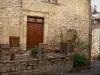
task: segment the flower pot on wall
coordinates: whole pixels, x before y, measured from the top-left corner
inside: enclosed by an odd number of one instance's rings
[[[34,58],[36,58],[37,54],[37,48],[32,48],[31,51],[31,56]]]

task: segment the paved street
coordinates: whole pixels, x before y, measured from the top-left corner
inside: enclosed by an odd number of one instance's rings
[[[100,61],[93,61],[90,69],[84,70],[80,72],[75,73],[71,73],[63,74],[64,75],[100,75]]]

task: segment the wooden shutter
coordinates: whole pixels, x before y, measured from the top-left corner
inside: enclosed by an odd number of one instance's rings
[[[16,37],[13,36],[9,37],[9,42],[11,47],[18,47],[19,45],[19,37]]]

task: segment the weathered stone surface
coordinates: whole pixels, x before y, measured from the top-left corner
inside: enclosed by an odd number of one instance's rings
[[[79,35],[78,36],[82,39],[86,41],[88,41],[89,27],[89,14],[88,10],[89,4],[89,0],[58,0],[58,2],[59,4],[57,5],[43,2],[42,0],[9,0],[0,0],[0,43],[9,43],[9,36],[20,36],[20,44],[26,44],[27,34],[27,17],[28,15],[32,16],[36,16],[43,17],[45,18],[44,27],[44,43],[60,42],[60,35],[61,31],[60,31],[62,28],[62,31],[65,35],[66,33],[66,29],[75,29],[77,30]],[[24,46],[25,48],[25,45]]]
[[[99,52],[100,54],[100,23],[96,23],[98,24],[93,24],[92,27],[92,49],[91,50],[93,58],[94,57],[98,57],[99,54],[100,56]]]

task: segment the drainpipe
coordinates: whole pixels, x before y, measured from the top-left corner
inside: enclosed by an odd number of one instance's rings
[[[99,54],[100,52],[100,26],[99,28]]]
[[[20,3],[22,9],[22,0],[20,0]]]
[[[91,67],[91,53],[92,41],[92,29],[91,18],[92,14],[91,13],[91,0],[88,1],[89,9],[88,7],[89,11],[88,9],[89,15],[89,49],[88,47],[89,53],[89,67]]]
[[[20,35],[19,35],[21,39],[22,33],[21,35],[22,32],[22,28],[21,30],[22,26],[22,0],[18,0],[20,1],[20,32],[19,33]],[[20,41],[20,46],[22,46],[21,43]]]

